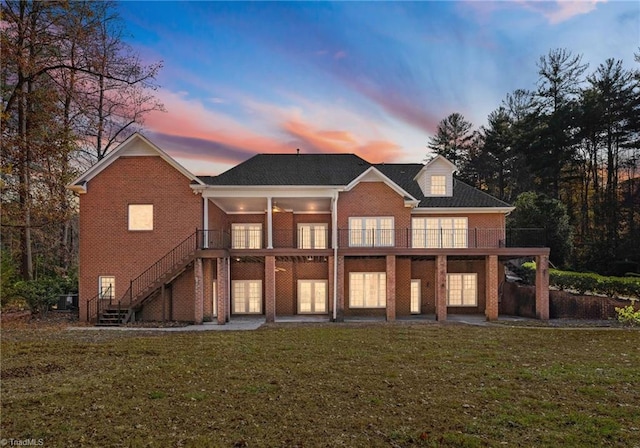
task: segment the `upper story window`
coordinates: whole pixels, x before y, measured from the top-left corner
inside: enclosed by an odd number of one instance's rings
[[[129,204],[128,209],[128,230],[133,231],[149,231],[153,230],[153,204]]]
[[[298,224],[298,247],[301,249],[327,249],[327,240],[328,228],[327,224],[317,223],[311,224]]]
[[[388,247],[394,245],[394,217],[351,217],[349,220],[349,247]]]
[[[466,217],[455,218],[441,217],[439,218],[415,217],[412,220],[412,248],[468,248],[468,221]]]
[[[262,248],[262,224],[258,223],[244,223],[240,224],[232,224],[232,249],[258,249]]]
[[[443,175],[432,175],[430,179],[431,179],[430,188],[430,195],[446,195],[446,177]]]

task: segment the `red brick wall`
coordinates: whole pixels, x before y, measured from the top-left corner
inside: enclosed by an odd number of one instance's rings
[[[549,305],[550,311],[550,318],[555,319],[560,318],[609,320],[617,318],[616,307],[623,307],[631,305],[630,301],[598,296],[578,295],[566,291],[550,290],[550,301]],[[500,314],[536,318],[535,303],[535,287],[509,282],[503,285],[503,291],[500,304]],[[640,311],[640,303],[636,302],[633,307]]]
[[[276,248],[282,247],[287,248],[297,247],[296,234],[294,227],[294,215],[290,212],[278,212],[276,213],[272,213],[273,233],[273,247]],[[267,238],[266,229],[265,225],[265,238]]]
[[[396,316],[407,316],[411,314],[411,282],[412,276],[411,259],[407,257],[396,257]]]
[[[447,307],[447,312],[453,314],[463,314],[484,313],[486,301],[486,283],[485,260],[448,260],[447,273],[476,273],[477,283],[477,307]]]
[[[265,311],[265,303],[264,299],[265,295],[265,266],[264,262],[239,262],[232,258],[231,263],[231,296],[233,295],[233,280],[260,280],[262,283],[262,310]],[[231,304],[233,302],[233,297],[231,297]],[[232,314],[233,316],[233,308],[231,308]]]
[[[404,198],[398,194],[385,184],[381,182],[361,182],[350,191],[341,193],[338,202],[338,229],[348,229],[349,217],[386,216],[394,216],[394,228],[401,229],[409,228],[411,220],[410,208],[404,207]]]
[[[435,260],[413,260],[411,264],[411,279],[417,279],[421,280],[421,314],[435,314]]]
[[[147,268],[202,225],[202,198],[191,191],[189,180],[159,157],[122,157],[116,160],[88,183],[86,194],[80,195],[80,317],[86,318],[86,300],[98,294],[98,277],[103,274],[116,276],[115,298],[119,299],[129,287],[129,281]],[[128,231],[128,204],[154,204],[154,231]]]
[[[350,272],[386,272],[386,257],[368,258],[353,258],[345,257],[344,280],[344,316],[385,316],[386,312],[384,308],[367,309],[360,308],[350,309],[349,305],[350,301]]]
[[[171,293],[172,311],[171,319],[176,321],[193,322],[195,317],[195,284],[193,267],[191,267],[186,271],[172,283]]]

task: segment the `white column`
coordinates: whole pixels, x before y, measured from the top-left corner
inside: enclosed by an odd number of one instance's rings
[[[272,222],[273,221],[272,216],[272,198],[268,196],[267,201],[267,236],[268,242],[267,249],[273,249],[273,245]]]
[[[210,246],[208,245],[209,237],[208,232],[209,228],[208,217],[209,213],[208,208],[208,198],[207,198],[203,196],[203,231],[204,229],[203,236],[203,248],[207,249]]]

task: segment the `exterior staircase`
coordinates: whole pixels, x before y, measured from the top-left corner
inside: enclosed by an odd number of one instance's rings
[[[98,321],[95,326],[119,326],[128,321],[129,317],[129,309],[107,308],[98,316]]]
[[[96,310],[95,317],[97,326],[118,326],[128,323],[135,316],[135,312],[141,308],[145,301],[152,297],[162,286],[170,283],[178,277],[193,262],[198,245],[198,230],[175,247],[138,276],[130,281],[130,287],[118,302],[103,303],[100,297],[94,297]],[[88,303],[88,309],[92,306]]]

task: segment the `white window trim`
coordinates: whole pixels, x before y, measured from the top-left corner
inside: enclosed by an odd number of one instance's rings
[[[411,248],[468,248],[468,217],[453,216],[455,217],[412,217],[412,235]],[[443,228],[443,221],[451,220],[450,228]],[[464,227],[460,228],[456,228],[456,222],[464,221]],[[427,222],[436,223],[437,225],[430,229]],[[421,239],[423,244],[417,244]],[[419,228],[417,222],[421,222]]]
[[[395,221],[393,216],[370,216],[368,217],[349,217],[349,247],[393,247],[395,244]],[[382,220],[390,220],[390,229],[385,229],[381,228],[381,224]],[[367,220],[371,221],[375,221],[375,227],[367,227]],[[358,223],[358,228],[355,227],[355,223]]]
[[[349,308],[356,309],[382,309],[386,308],[386,272],[349,272]],[[374,280],[378,288],[377,293],[376,304],[372,306],[372,305],[366,301],[370,298],[367,292],[367,286],[371,289],[371,285],[369,285],[365,285],[365,279],[367,275],[376,275],[378,279]],[[362,305],[354,305],[354,277],[358,277],[362,275],[362,288],[363,294],[362,301]],[[380,283],[382,283],[382,287],[380,287]]]
[[[298,248],[303,249],[326,249],[328,246],[328,223],[297,223],[297,230]],[[310,227],[310,247],[303,247],[303,240],[302,236],[304,227]],[[324,233],[324,244],[319,247],[316,243],[316,229],[321,229]]]
[[[421,279],[411,279],[410,288],[411,288],[410,297],[410,314],[421,314],[421,305],[422,301],[421,292]],[[414,289],[414,284],[417,284],[417,307],[414,307],[414,297],[413,293]]]
[[[98,277],[98,293],[100,298],[103,299],[111,299],[111,300],[115,299],[115,276],[113,275],[102,275]],[[110,279],[108,278],[112,279],[111,284],[111,288],[110,295],[106,296],[103,296],[104,291],[103,290],[103,279]]]
[[[153,204],[144,203],[142,204],[128,204],[128,231],[154,231],[154,208]]]
[[[261,249],[263,245],[263,223],[232,223],[231,228],[232,249]],[[254,232],[258,234],[257,247],[253,247],[255,242],[254,237]],[[242,238],[238,238],[238,232],[243,232]],[[252,229],[249,227],[257,227],[260,229]]]
[[[298,314],[324,314],[328,313],[328,280],[303,279],[299,279],[297,283],[297,310]],[[304,283],[311,283],[311,311],[301,311],[301,285]],[[324,309],[319,311],[314,308],[316,308],[315,295],[315,289],[317,284],[324,284],[324,296],[323,303]]]
[[[447,273],[447,306],[452,307],[478,307],[478,294],[477,273]],[[454,276],[460,276],[461,286],[461,298],[462,304],[450,304],[450,278]],[[465,291],[464,286],[465,278],[469,278],[469,277],[473,278],[474,284],[474,293],[472,299],[473,303],[468,302],[470,298],[465,295]]]
[[[263,310],[262,297],[262,280],[233,280],[231,285],[232,295],[232,310],[233,314],[262,314]],[[259,311],[250,311],[251,306],[250,299],[247,295],[248,287],[252,284],[258,284],[259,307]],[[241,284],[244,285],[243,292],[245,294],[243,298],[245,306],[243,311],[236,311],[236,301],[238,298],[236,295],[236,286]]]

